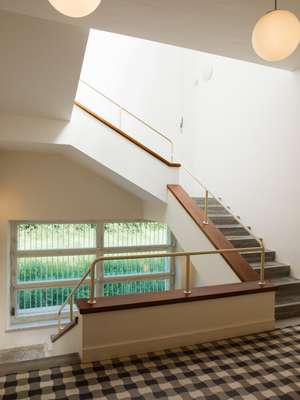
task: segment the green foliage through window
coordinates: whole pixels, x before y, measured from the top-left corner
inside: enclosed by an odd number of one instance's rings
[[[16,272],[13,276],[15,280],[15,298],[17,314],[36,313],[53,311],[64,302],[74,285],[81,277],[88,268],[93,260],[100,254],[111,255],[125,255],[160,252],[164,249],[169,252],[172,244],[170,232],[166,225],[153,222],[141,221],[139,222],[84,223],[22,223],[16,224],[16,246],[14,252]],[[166,274],[171,273],[171,260],[167,258],[156,258],[150,259],[145,258],[141,259],[116,261],[104,261],[103,266],[103,285],[97,285],[97,290],[102,286],[102,292],[96,295],[117,296],[135,293],[142,293],[166,291],[170,289],[170,279],[143,279],[144,274]],[[105,282],[106,278],[117,276],[129,276],[134,275],[133,280],[129,280],[117,282]],[[89,294],[89,287],[87,283],[81,287],[77,294],[77,298],[87,298]],[[103,238],[103,242],[97,243],[99,237]],[[140,275],[142,279],[137,279],[135,275]],[[26,284],[30,284],[30,288],[26,288]]]

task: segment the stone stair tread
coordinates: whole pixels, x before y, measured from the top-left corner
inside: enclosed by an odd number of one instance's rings
[[[230,241],[231,240],[256,240],[253,236],[249,235],[233,235],[227,236],[226,234],[226,239]]]
[[[234,229],[239,227],[241,228],[245,228],[240,224],[228,224],[220,225],[216,224],[215,226],[218,228],[226,229],[227,227],[228,229],[232,228]]]
[[[222,225],[235,224],[237,227],[240,226],[237,220],[230,214],[208,214],[209,218],[212,220],[215,225]]]
[[[290,266],[287,264],[274,261],[269,261],[265,263],[265,267],[268,268],[288,267]],[[260,268],[260,263],[258,262],[250,262],[249,264],[253,269]]]
[[[26,373],[30,371],[47,369],[52,368],[66,366],[75,365],[79,365],[81,363],[80,358],[78,353],[73,353],[69,354],[42,358],[41,359],[22,361],[15,362],[9,363],[4,363],[0,365],[0,376],[8,375],[11,374],[15,374]]]
[[[260,246],[260,245],[256,238],[251,235],[233,235],[231,234],[230,236],[228,235],[225,236],[228,241],[236,248],[257,248],[259,252]]]
[[[276,261],[276,255],[274,251],[269,249],[265,249],[266,260],[265,263],[265,274],[267,280],[272,282],[277,287],[275,305],[275,311],[276,319],[282,319],[292,317],[300,316],[300,287],[298,291],[298,283],[300,286],[300,280],[296,279],[290,275],[290,265]],[[223,206],[214,199],[210,198],[208,201],[208,215],[218,229],[222,232],[226,239],[232,243],[235,248],[241,247],[259,247],[259,243],[255,244],[255,237],[240,223],[238,219],[231,214],[229,209]],[[258,250],[253,252],[247,251],[240,253],[254,270],[259,273],[260,269],[260,251]],[[205,203],[204,197],[194,199],[199,207],[203,207]]]
[[[229,214],[232,218],[234,216],[227,210],[223,208],[218,209],[220,210],[215,210],[215,208],[213,209],[208,209],[208,216],[214,216],[216,215],[229,216]]]
[[[216,203],[210,202],[208,203],[208,207],[219,208],[224,208],[220,203]],[[200,204],[200,205],[204,206],[204,202],[198,200],[194,200],[198,203],[196,204]]]
[[[275,308],[275,315],[277,320],[280,320],[290,318],[299,318],[300,314],[300,298],[297,298],[293,297],[295,298],[286,299],[283,301],[279,302],[277,298]]]
[[[257,252],[255,251],[249,251],[251,252],[247,251],[244,251],[243,254],[255,254],[260,253],[260,250],[257,250]],[[272,253],[275,251],[270,249],[265,249],[265,253]],[[268,262],[270,261],[266,261],[266,263]]]
[[[270,279],[273,284],[277,286],[287,285],[294,284],[300,284],[300,280],[295,278],[291,276],[287,276],[289,277],[274,278]]]
[[[213,213],[209,213],[209,217],[217,217],[230,218],[228,217],[234,218],[234,216],[233,215],[229,213],[225,214],[221,213],[222,214]]]
[[[286,264],[281,263],[274,261],[266,261],[265,266],[265,275],[267,280],[270,280],[283,277],[287,277],[290,276],[290,266]],[[260,262],[250,262],[249,264],[253,270],[260,274],[260,269],[261,267]]]
[[[208,214],[208,217],[213,221],[215,225],[230,224],[236,224],[236,226],[240,226],[239,222],[230,214],[226,214],[222,213],[224,214]]]
[[[250,234],[242,225],[237,223],[233,224],[228,224],[227,221],[223,221],[226,222],[222,225],[223,224],[215,224],[216,227],[226,236],[249,236]]]
[[[258,249],[258,251],[244,251],[241,253],[240,253],[247,261],[248,262],[260,262],[261,257],[261,253]],[[265,249],[265,260],[266,262],[273,261],[271,262],[275,261],[275,252],[272,250]]]
[[[275,306],[276,308],[281,307],[286,307],[292,305],[299,305],[300,307],[300,292],[297,296],[296,294],[287,296],[288,295],[282,296],[278,296],[276,299],[276,304]]]
[[[208,201],[211,202],[217,202],[215,203],[220,204],[218,200],[216,198],[212,197],[208,197]],[[196,201],[205,201],[205,197],[194,197],[192,198]]]

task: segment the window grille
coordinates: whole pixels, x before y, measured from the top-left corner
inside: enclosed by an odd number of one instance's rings
[[[38,222],[11,222],[11,308],[14,318],[45,319],[57,311],[58,307],[63,303],[72,289],[95,258],[104,255],[137,254],[174,251],[175,241],[166,225],[154,222],[143,221],[131,222],[106,222],[68,222],[60,223]],[[96,290],[97,296],[117,296],[135,293],[159,292],[169,290],[174,287],[175,271],[173,259],[163,259],[159,258],[149,259],[145,258],[140,260],[106,261],[97,265],[96,276]],[[89,281],[86,285],[82,286],[77,294],[77,298],[87,298],[89,294]]]

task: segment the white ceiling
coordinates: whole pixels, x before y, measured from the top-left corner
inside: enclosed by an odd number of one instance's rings
[[[25,14],[94,28],[149,39],[248,61],[262,63],[260,59],[255,55],[251,47],[251,31],[256,21],[260,16],[273,7],[273,0],[103,0],[98,10],[92,15],[82,19],[71,19],[63,17],[53,9],[47,0],[0,0],[0,8]],[[278,64],[270,65],[293,70],[300,67],[300,47],[296,53],[287,60]],[[300,17],[300,0],[279,0],[279,7],[289,9],[294,12]]]
[[[29,17],[7,12],[0,12],[0,89],[0,112],[33,115],[62,119],[68,119],[72,111],[74,98],[76,92],[88,34],[88,30],[85,28]]]

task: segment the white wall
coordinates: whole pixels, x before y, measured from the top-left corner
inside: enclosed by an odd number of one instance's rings
[[[214,247],[190,216],[184,209],[172,193],[168,191],[167,201],[167,205],[157,202],[144,201],[144,218],[146,219],[159,221],[168,225],[176,239],[177,243],[177,251],[199,251],[214,250]],[[197,287],[224,284],[238,283],[241,281],[221,255],[216,254],[214,255],[192,256],[191,261],[192,266],[191,273],[191,287]],[[176,266],[175,289],[184,289],[185,285],[186,259],[182,257],[176,257]]]
[[[300,218],[298,210],[300,199],[299,173],[300,165],[299,157],[300,137],[299,131],[300,121],[300,72],[294,73],[192,51],[185,50],[185,115],[188,122],[185,127],[183,137],[188,141],[192,153],[183,160],[193,171],[213,192],[222,197],[237,215],[241,215],[246,224],[252,226],[256,234],[264,238],[267,246],[276,250],[279,260],[292,264],[294,274],[300,277],[300,248],[298,242],[298,234]],[[213,78],[207,82],[203,78],[203,69],[213,67]]]
[[[183,67],[183,54],[180,48],[143,40],[92,30],[89,37],[81,78],[142,119],[161,132],[175,139],[180,133],[180,120],[182,115]],[[137,131],[143,128],[124,115],[123,122],[130,131]]]
[[[274,292],[191,302],[121,311],[116,311],[81,315],[79,327],[82,331],[82,356],[83,362],[87,362],[111,359],[111,358],[155,351],[223,339],[229,337],[245,335],[274,329]]]
[[[77,27],[71,24],[64,24],[18,14],[0,11],[1,38],[0,42],[1,64],[0,87],[0,108],[1,112],[19,113],[29,115],[36,115],[68,120],[70,118],[88,36],[88,29]]]
[[[62,133],[59,139],[59,143],[70,144],[84,154],[88,155],[92,159],[98,163],[106,173],[109,179],[114,179],[120,185],[122,185],[143,198],[157,198],[165,202],[167,194],[167,184],[170,182],[177,182],[178,176],[178,168],[171,168],[121,136],[80,109],[74,109],[71,122]]]
[[[108,94],[127,107],[170,135],[177,129],[174,138],[178,159],[191,169],[213,192],[225,199],[235,213],[242,216],[244,223],[252,226],[255,233],[264,238],[267,246],[276,250],[280,261],[291,263],[295,274],[300,277],[300,252],[297,239],[299,217],[297,213],[300,196],[300,189],[297,184],[299,165],[298,159],[299,137],[300,74],[265,67],[257,65],[149,42],[100,33],[92,32],[82,76]],[[176,183],[177,176],[155,160],[155,166],[141,155],[135,158],[130,155],[137,154],[135,147],[114,137],[109,129],[99,128],[99,124],[76,110],[70,124],[47,120],[36,120],[8,115],[0,117],[1,130],[0,140],[18,143],[43,143],[70,144],[124,178],[123,183],[133,190],[130,183],[151,193],[161,200],[166,201],[166,183]],[[177,121],[182,113],[185,118],[183,133],[179,133]],[[129,155],[122,159],[125,147]],[[212,79],[208,80],[212,67],[213,71]],[[118,38],[115,43],[111,37]]]
[[[9,281],[10,277],[9,254],[9,220],[90,220],[113,219],[138,219],[143,218],[143,205],[141,200],[105,180],[89,170],[65,158],[59,154],[33,153],[5,151],[0,153],[0,197],[1,201],[0,216],[0,348],[5,348],[45,342],[49,335],[54,329],[41,329],[18,332],[7,332],[9,317]]]
[[[214,250],[214,247],[190,216],[184,209],[175,197],[169,192],[168,203],[165,216],[164,221],[170,228],[178,241],[181,248],[185,251],[199,251]],[[200,256],[195,256],[190,259],[193,266],[192,273],[192,286],[194,287],[214,285],[236,283],[240,282],[240,280],[233,271],[221,255],[217,254],[216,255]],[[185,260],[184,259],[179,267],[184,268],[183,275],[185,274]]]
[[[41,118],[37,118],[8,114],[0,114],[0,145],[22,148],[46,148],[55,147],[65,151],[71,150],[75,154],[75,158],[87,163],[110,181],[143,199],[158,199],[166,203],[168,183],[177,183],[178,177],[178,168],[171,168],[129,141],[122,137],[114,131],[77,107],[74,108],[70,122]]]
[[[297,240],[298,223],[300,219],[296,212],[300,198],[300,189],[297,184],[299,164],[298,158],[300,116],[299,112],[300,100],[300,74],[226,58],[108,33],[92,31],[87,49],[82,78],[114,99],[126,108],[144,118],[152,125],[167,133],[174,140],[176,158],[192,171],[212,192],[221,197],[246,224],[252,226],[254,232],[265,240],[267,247],[277,250],[278,260],[292,264],[294,274],[300,277],[300,252]],[[184,127],[182,133],[178,127],[178,121],[184,115]],[[139,129],[128,129],[130,134]]]

